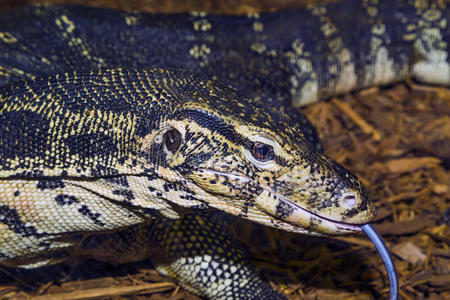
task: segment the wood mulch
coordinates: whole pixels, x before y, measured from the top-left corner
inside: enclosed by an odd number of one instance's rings
[[[371,88],[337,97],[308,107],[303,110],[316,126],[323,141],[326,153],[356,174],[365,184],[378,210],[375,225],[384,238],[393,255],[399,275],[401,299],[450,299],[450,89],[419,85],[410,80],[401,83],[385,88]],[[320,238],[290,234],[260,227],[256,228],[243,224],[236,224],[239,229],[239,234],[251,251],[253,263],[275,288],[281,291],[290,299],[385,299],[388,292],[388,284],[384,266],[369,240],[363,235]],[[166,278],[158,275],[149,262],[122,265],[116,267],[89,260],[76,260],[54,267],[29,271],[0,268],[0,299],[84,299],[88,298],[109,299],[199,299]]]

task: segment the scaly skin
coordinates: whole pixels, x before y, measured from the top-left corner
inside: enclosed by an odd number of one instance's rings
[[[95,231],[113,229],[142,222],[139,212],[131,213],[137,209],[144,209],[145,216],[179,218],[178,206],[193,209],[214,208],[277,228],[302,233],[335,233],[357,231],[358,227],[344,224],[364,224],[373,217],[373,208],[369,203],[360,182],[342,167],[319,152],[303,138],[303,133],[287,115],[269,107],[259,106],[257,101],[243,97],[232,90],[183,72],[175,73],[158,69],[143,71],[131,71],[113,69],[93,72],[86,75],[65,76],[17,84],[11,89],[3,88],[2,97],[1,175],[8,209],[28,214],[14,219],[9,228],[11,232],[30,231],[33,238],[43,235],[77,231]],[[251,154],[257,142],[272,146],[273,158],[262,163]],[[181,134],[181,146],[174,152],[168,151],[166,133],[174,129]],[[33,91],[38,88],[40,92],[24,95],[23,91]],[[29,201],[29,209],[21,208]]]
[[[260,106],[258,102],[240,95],[233,90],[184,72],[174,72],[157,69],[138,71],[114,69],[97,71],[84,75],[55,76],[48,79],[20,83],[3,88],[0,98],[2,102],[1,173],[3,221],[1,246],[3,258],[11,260],[3,262],[21,266],[36,267],[48,262],[27,259],[58,250],[68,252],[76,245],[68,239],[73,232],[91,233],[116,230],[128,226],[138,226],[147,218],[179,218],[186,209],[217,209],[254,221],[281,229],[305,233],[340,233],[360,230],[355,224],[369,223],[374,213],[359,181],[342,167],[319,152],[305,139],[301,130],[289,116],[270,107]],[[263,163],[255,157],[254,150],[259,143],[273,148],[273,156]],[[175,151],[168,146],[168,132],[179,132],[180,144]],[[176,259],[170,266],[170,270],[177,269]],[[181,279],[187,272],[178,268]],[[55,262],[60,258],[56,255],[50,258]],[[197,285],[185,284],[193,289]]]
[[[52,7],[30,8],[0,14],[0,181],[0,262],[6,265],[31,268],[58,262],[72,255],[86,255],[117,263],[147,258],[154,253],[153,245],[167,257],[157,260],[158,270],[179,280],[182,285],[199,294],[218,299],[239,298],[272,299],[280,296],[250,270],[244,254],[225,230],[217,210],[276,228],[305,234],[342,234],[356,231],[375,216],[360,181],[341,166],[324,155],[317,145],[317,138],[308,122],[294,107],[337,93],[374,84],[387,83],[412,75],[426,82],[448,84],[450,75],[447,59],[447,9],[434,5],[348,1],[340,5],[318,6],[292,12],[246,17],[226,17],[195,15],[142,15],[79,7]],[[355,46],[352,27],[365,32]],[[191,71],[200,71],[206,75],[192,75]]]

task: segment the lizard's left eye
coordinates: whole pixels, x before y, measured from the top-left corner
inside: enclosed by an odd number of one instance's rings
[[[175,129],[171,129],[165,133],[164,140],[165,138],[165,144],[167,148],[170,152],[175,153],[180,147],[182,139],[181,133]]]
[[[253,145],[252,149],[252,153],[253,157],[259,161],[263,162],[271,160],[274,158],[274,151],[272,146],[259,142],[255,142]]]

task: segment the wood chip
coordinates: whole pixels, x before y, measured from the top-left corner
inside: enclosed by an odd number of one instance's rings
[[[123,295],[128,294],[132,294],[140,292],[155,293],[172,289],[175,287],[175,284],[170,282],[163,282],[157,283],[144,284],[133,286],[116,286],[104,288],[96,288],[63,293],[53,294],[42,296],[32,297],[31,300],[72,300],[105,297],[110,297]]]
[[[337,236],[335,237],[331,237],[334,239],[357,245],[369,248],[372,247],[373,247],[373,243],[369,240],[365,238],[360,238],[348,236],[349,237],[341,237]]]
[[[393,173],[400,173],[411,172],[423,168],[433,168],[441,164],[443,160],[433,157],[423,157],[419,158],[403,158],[391,160],[384,164],[386,168],[386,172]]]
[[[61,289],[65,291],[83,290],[88,289],[105,287],[109,287],[114,285],[118,283],[114,278],[110,277],[101,277],[103,278],[98,278],[89,280],[79,281],[72,281],[64,283],[61,285]]]
[[[379,87],[375,86],[374,87],[370,87],[359,91],[358,94],[358,95],[363,97],[364,96],[370,95],[379,92]]]
[[[332,101],[335,105],[351,119],[361,128],[363,132],[367,134],[371,134],[374,140],[376,141],[380,141],[381,137],[380,133],[376,130],[361,117],[350,107],[348,103],[342,101],[337,98],[333,98]]]
[[[304,297],[305,300],[373,300],[373,299],[370,294],[364,293],[358,293],[356,294],[343,291],[329,290],[328,290],[319,289],[305,294]]]
[[[391,251],[398,256],[404,260],[405,260],[414,264],[416,264],[424,262],[426,258],[426,256],[422,251],[421,249],[416,246],[412,243],[408,241],[409,242],[402,243],[394,246]]]
[[[430,280],[429,281],[430,285],[435,286],[444,287],[448,287],[446,288],[450,289],[450,274],[447,274],[443,275],[438,275],[432,276]]]
[[[411,277],[409,280],[410,284],[414,286],[415,285],[421,284],[426,282],[430,280],[432,278],[433,274],[434,273],[430,270],[422,270],[424,271],[420,271],[412,276]]]
[[[421,217],[423,218],[418,217],[411,220],[406,221],[392,222],[385,222],[381,224],[376,224],[376,228],[381,235],[398,235],[409,234],[417,232],[429,227],[435,223],[435,220],[431,219],[427,217]]]
[[[431,252],[432,255],[445,257],[450,258],[450,249],[445,249],[433,248]]]

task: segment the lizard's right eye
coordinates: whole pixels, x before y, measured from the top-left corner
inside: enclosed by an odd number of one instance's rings
[[[167,148],[170,152],[175,153],[179,148],[181,144],[182,138],[181,133],[175,129],[170,129],[172,130],[167,131],[164,136],[164,142]]]
[[[259,161],[263,162],[268,161],[273,159],[274,155],[274,151],[272,146],[263,143],[257,142],[255,144],[254,142],[252,149],[252,153],[253,157]]]

